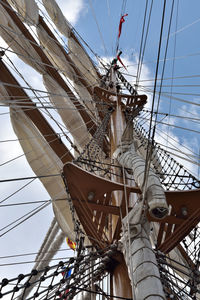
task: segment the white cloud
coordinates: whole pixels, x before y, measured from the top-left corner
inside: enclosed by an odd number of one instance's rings
[[[57,3],[60,7],[63,13],[69,22],[71,22],[74,26],[77,22],[81,14],[82,13],[83,13],[86,8],[83,0],[57,0]]]
[[[187,105],[183,104],[185,105],[179,106],[178,113],[182,117],[181,121],[187,126],[189,127],[192,123],[192,128],[196,130],[200,130],[200,122],[199,124],[200,116],[200,111],[196,106],[192,105]],[[192,117],[194,119],[196,119],[191,121]],[[199,102],[199,99],[198,100]]]
[[[184,166],[185,169],[190,173],[197,177],[198,171],[198,165],[194,162],[198,160],[194,158],[194,148],[198,143],[197,139],[194,137],[189,139],[185,139],[181,142],[180,138],[173,132],[173,128],[169,128],[169,129],[165,126],[164,125],[160,125],[158,129],[157,127],[156,134],[156,138],[155,138],[158,143],[162,145],[161,147],[167,151],[169,152],[170,156],[174,158],[177,162]],[[174,123],[172,122],[174,121],[171,122],[171,118],[169,123]]]

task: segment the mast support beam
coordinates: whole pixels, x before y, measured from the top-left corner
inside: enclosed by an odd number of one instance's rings
[[[86,233],[94,246],[97,246],[101,248],[105,247],[108,244],[112,244],[112,239],[110,239],[108,232],[108,218],[109,214],[120,215],[119,218],[120,220],[121,212],[120,214],[121,207],[125,207],[125,197],[122,196],[121,205],[119,206],[112,205],[112,196],[111,194],[115,191],[119,191],[124,192],[125,188],[128,196],[131,193],[142,193],[138,187],[125,186],[122,184],[108,180],[88,172],[84,170],[72,163],[67,163],[63,169],[63,173],[65,180],[66,178],[67,189],[69,192],[74,206],[77,214],[81,222]]]

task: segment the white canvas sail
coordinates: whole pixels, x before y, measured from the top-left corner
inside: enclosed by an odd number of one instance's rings
[[[40,133],[34,125],[25,115],[20,109],[11,109],[11,119],[14,131],[20,140],[21,146],[32,169],[37,176],[44,175],[58,174],[61,173],[63,165],[61,161],[52,150]],[[55,199],[67,199],[68,195],[66,192],[64,184],[60,176],[56,177],[41,178],[41,181],[48,192],[50,196],[53,201],[53,206],[56,217],[59,224],[66,236],[68,236],[74,239],[74,235],[73,224],[70,209],[67,201],[62,200],[58,201]]]
[[[99,79],[97,76],[96,70],[94,68],[90,60],[84,50],[76,40],[72,37],[71,36],[68,40],[68,45],[70,53],[70,56],[72,60],[74,63],[85,77],[87,80],[89,86],[93,87],[99,85]]]
[[[71,27],[69,23],[64,16],[61,10],[57,4],[56,1],[52,0],[42,0],[43,4],[50,17],[60,32],[67,37],[70,37]]]
[[[93,103],[91,95],[88,91],[86,87],[81,83],[81,79],[86,79],[82,73],[78,74],[74,71],[78,68],[72,61],[67,60],[66,56],[68,55],[67,53],[64,55],[63,51],[65,51],[63,47],[61,51],[62,46],[57,43],[52,37],[51,38],[45,29],[40,23],[37,27],[37,32],[40,43],[46,55],[57,70],[65,76],[71,89],[74,90],[81,103],[86,107],[89,114],[94,117],[95,106]]]
[[[41,59],[34,49],[30,44],[30,40],[26,39],[24,35],[16,25],[7,12],[3,7],[1,3],[0,5],[0,34],[1,36],[12,50],[19,55],[20,59],[22,59],[24,62],[32,67],[40,73],[46,73],[45,66],[41,63]]]
[[[8,3],[16,9],[17,9],[18,12],[22,21],[29,24],[36,24],[38,23],[39,13],[38,7],[35,1],[36,0],[8,0]]]
[[[43,4],[53,22],[61,33],[68,38],[68,45],[70,53],[70,56],[72,60],[76,66],[87,80],[89,86],[94,86],[98,84],[99,83],[99,79],[97,75],[97,72],[92,63],[90,59],[81,45],[75,40],[74,35],[71,35],[72,28],[71,27],[69,23],[64,16],[61,10],[57,4],[55,0],[43,0]]]
[[[44,75],[43,78],[44,84],[47,90],[50,94],[50,99],[59,113],[65,125],[70,132],[79,147],[83,148],[89,141],[90,139],[90,134],[89,134],[86,126],[82,118],[78,112],[77,114],[77,109],[76,107],[69,98],[67,94],[64,90],[62,90],[54,80],[48,75]]]
[[[43,25],[39,24],[36,29],[37,29],[37,33],[41,46],[42,46],[45,53],[55,67],[63,74],[68,78],[73,81],[74,81],[78,80],[76,75],[73,69],[73,66],[70,66],[70,65],[62,51],[54,39],[51,38],[42,26]]]
[[[49,145],[39,131],[31,121],[19,107],[17,108],[10,108],[10,115],[13,128],[18,138],[27,160],[32,169],[37,176],[44,175],[58,174],[62,172],[63,164],[62,162],[53,151]],[[73,240],[75,236],[74,235],[73,224],[69,205],[67,199],[69,196],[66,192],[64,184],[62,178],[60,176],[56,177],[39,178],[48,192],[52,200],[55,200],[52,202],[55,215],[57,220],[65,235],[69,237]],[[0,88],[0,100],[5,103],[5,99],[9,98],[9,94],[7,92],[5,87],[1,83]],[[61,200],[59,201],[54,199],[66,199],[66,201]]]

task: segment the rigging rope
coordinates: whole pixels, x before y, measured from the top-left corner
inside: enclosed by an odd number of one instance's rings
[[[16,178],[4,179],[0,180],[0,183],[8,182],[25,180],[32,179],[46,178],[50,177],[61,176],[61,174],[52,174],[50,175],[40,175],[36,176],[22,177]]]
[[[169,25],[168,29],[168,33],[166,46],[165,48],[164,59],[162,71],[161,77],[160,88],[159,88],[157,104],[156,111],[157,112],[159,111],[160,101],[160,99],[162,88],[163,79],[164,75],[166,62],[167,54],[168,49],[169,39],[171,28],[173,14],[174,6],[174,0],[172,2],[170,17]],[[156,113],[155,117],[153,131],[152,136],[152,140],[154,140],[156,128],[157,122],[158,113],[157,115]]]
[[[93,1],[89,0],[90,7],[92,12],[93,18],[94,16],[95,23],[96,23],[100,38],[101,39],[104,50],[106,56],[108,56],[108,52],[105,45],[104,39],[102,33],[100,29],[99,22],[98,24],[97,18],[95,13],[94,8],[92,4],[92,2]]]
[[[144,55],[145,51],[146,45],[149,29],[153,4],[153,0],[151,1],[151,5],[149,13],[148,22],[147,26],[145,39],[144,44],[143,46],[143,44],[144,32],[146,20],[147,15],[148,1],[149,0],[146,0],[145,14],[144,15],[143,26],[141,40],[140,46],[139,57],[137,67],[136,83],[135,85],[137,90],[138,85],[140,78],[143,62]],[[143,47],[143,51],[142,49]]]
[[[163,170],[162,174],[160,173],[158,169],[154,166],[158,175],[160,176],[160,180],[162,184],[165,188],[170,189],[179,190],[199,188],[200,186],[200,181],[197,179],[190,173],[186,170],[186,168],[176,161],[162,148],[158,146],[156,142],[154,142],[152,149],[156,150],[153,156],[152,155],[152,160],[154,159],[160,163],[158,164],[161,164]],[[141,142],[141,146],[146,150],[148,146],[148,133],[144,131],[146,130],[135,121],[134,123],[134,127],[135,133],[137,138],[139,138]],[[156,152],[156,156],[154,158],[154,156]]]
[[[18,221],[21,221],[17,223],[17,224],[5,231],[1,234],[0,233],[0,237],[4,236],[6,234],[20,225],[29,219],[33,216],[38,213],[43,209],[47,207],[51,202],[47,203],[44,203],[38,207],[32,210],[28,213],[19,218],[2,228],[0,230],[1,231],[8,228],[8,227],[12,225]],[[21,220],[22,219],[24,220]]]

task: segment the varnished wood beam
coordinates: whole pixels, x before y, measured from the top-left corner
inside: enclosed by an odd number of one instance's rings
[[[110,214],[118,215],[119,217],[120,213],[120,207],[118,206],[110,205],[100,204],[92,201],[88,201],[88,203],[92,210],[94,210],[100,212],[106,213],[107,215]],[[80,201],[84,202],[85,201],[81,200],[74,199],[72,200],[76,202],[74,203],[78,203]],[[77,205],[79,204],[74,204]]]
[[[163,243],[159,246],[158,250],[162,251],[163,253],[167,253],[171,251],[181,240],[183,240],[186,235],[189,234],[192,229],[199,223],[200,219],[200,208],[199,208],[176,229],[175,229],[173,233],[165,239],[164,243]]]

